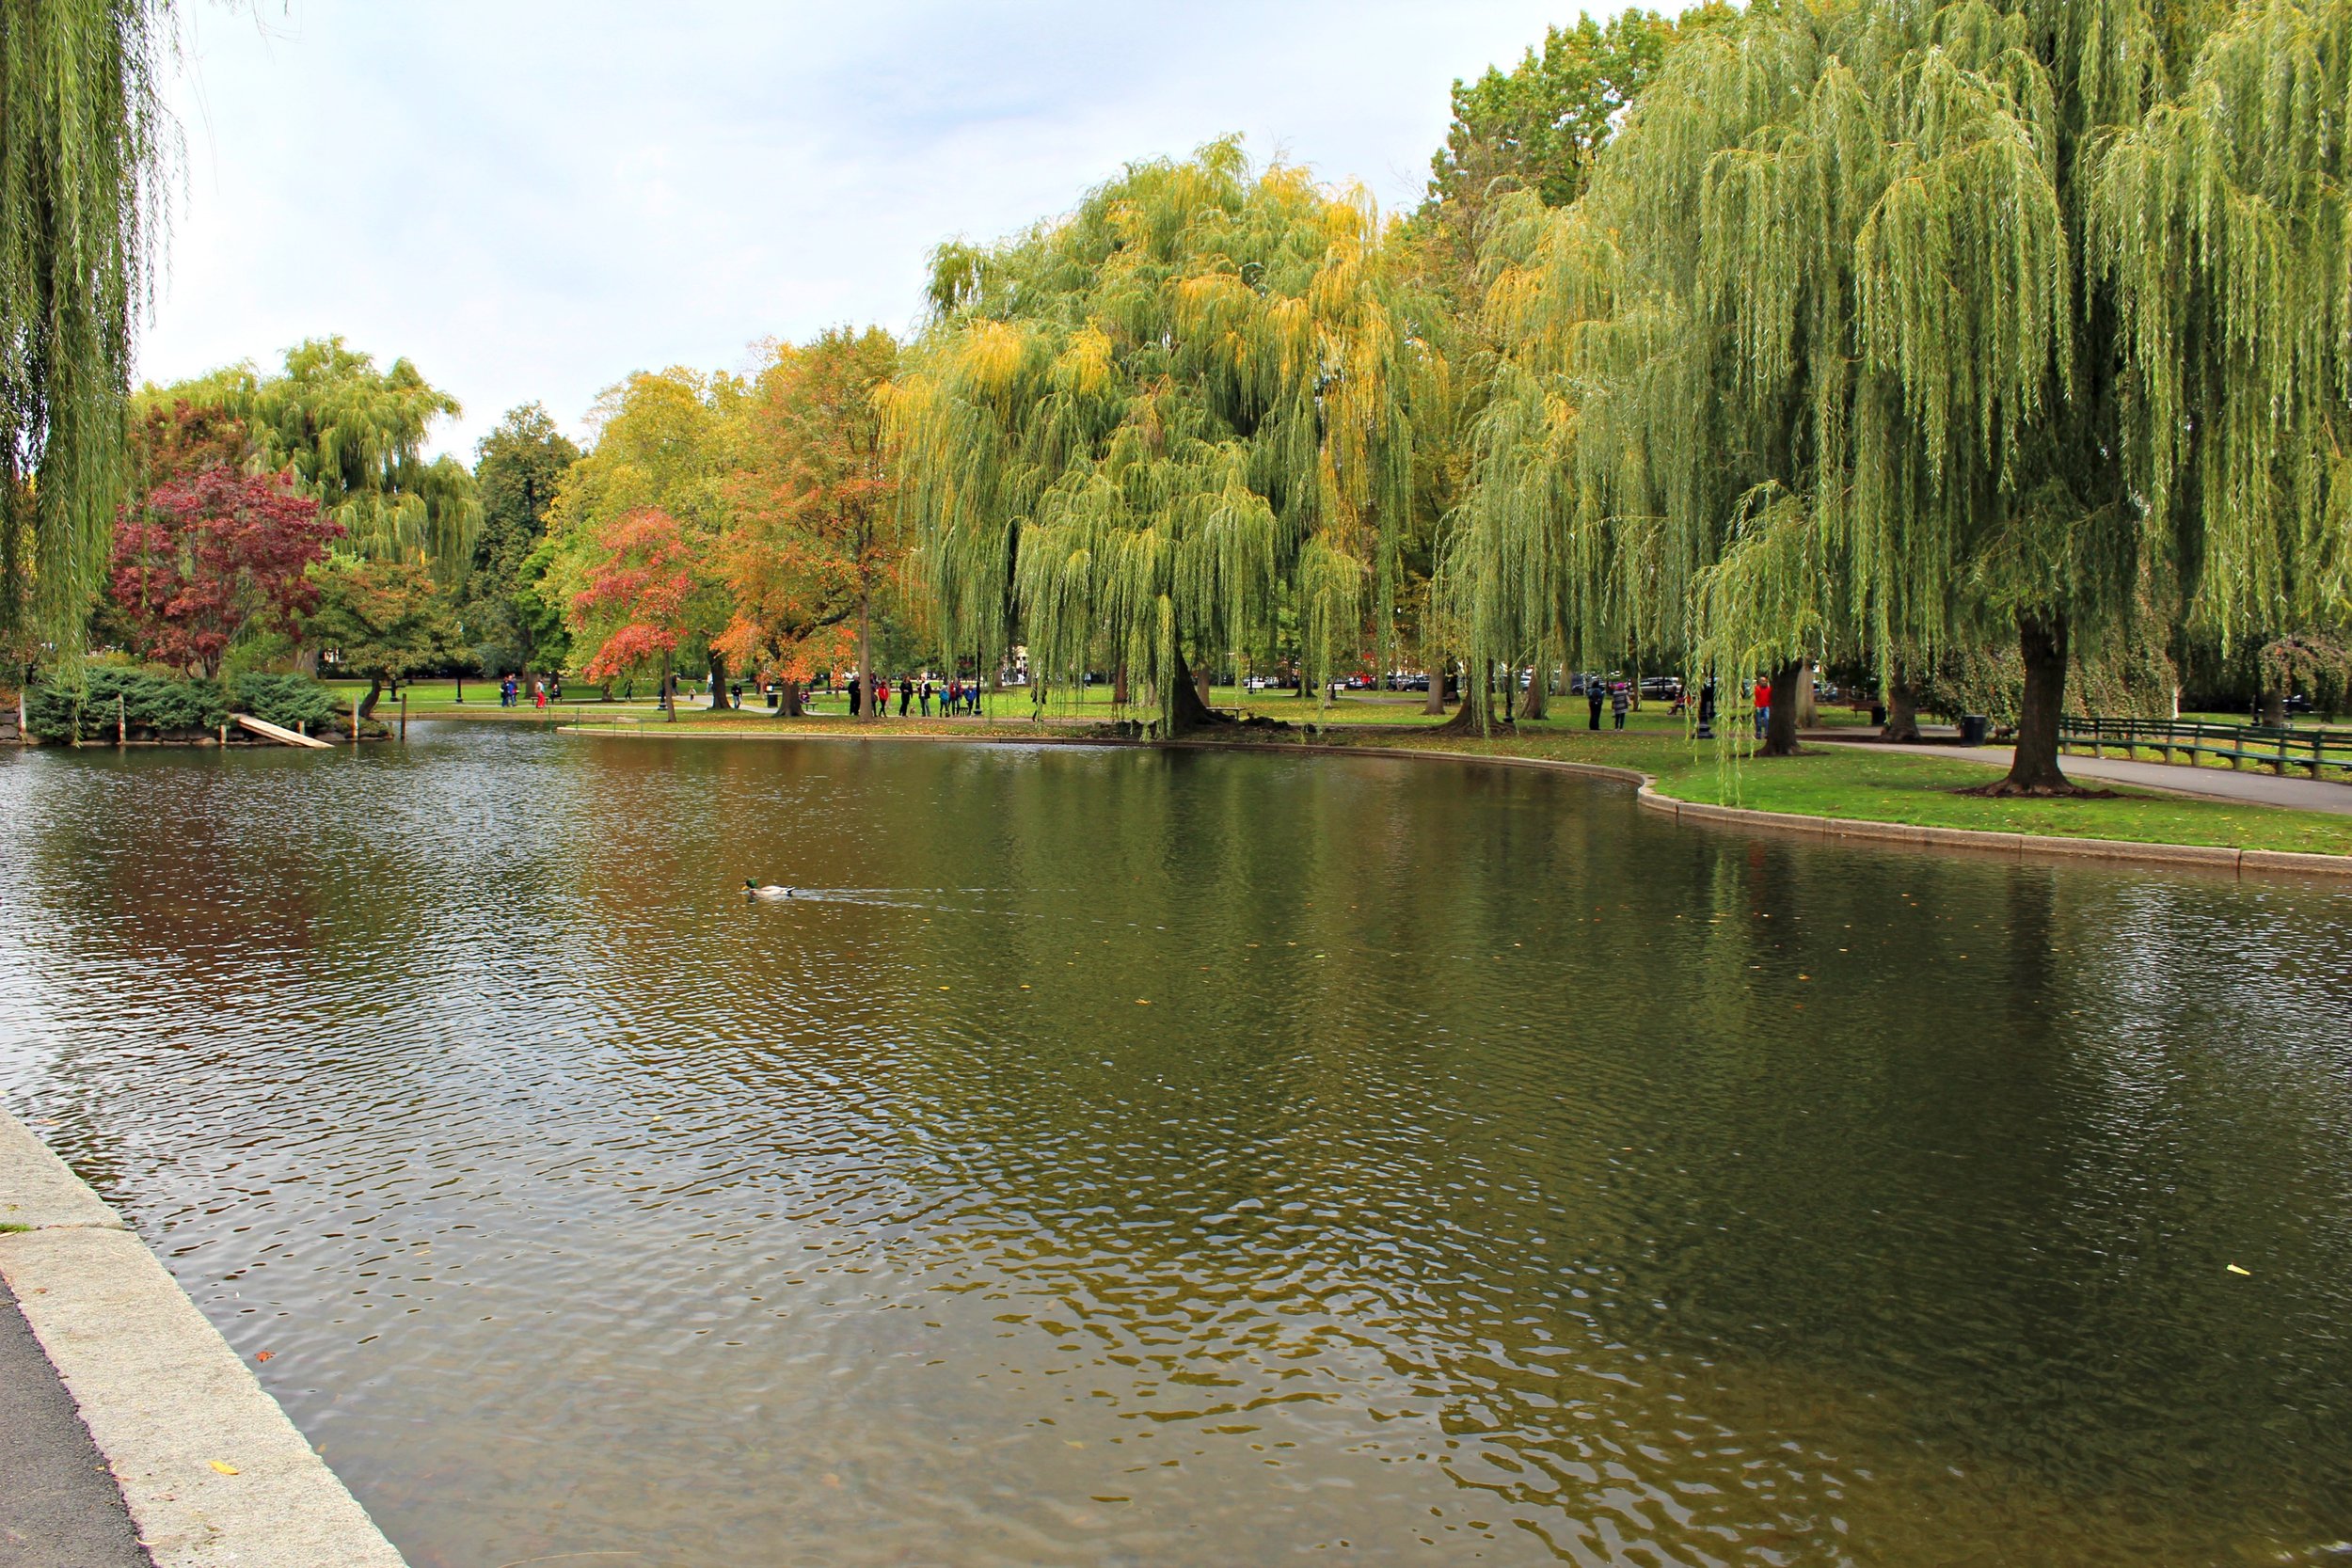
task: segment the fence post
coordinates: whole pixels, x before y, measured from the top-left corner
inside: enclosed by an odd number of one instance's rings
[[[127,713],[124,695],[118,691],[118,749],[127,746]]]
[[[399,726],[399,737],[401,742],[405,744],[408,714],[408,695],[404,691],[401,696],[401,711]]]

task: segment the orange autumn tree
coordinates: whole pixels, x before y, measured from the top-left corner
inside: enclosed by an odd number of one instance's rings
[[[597,531],[595,552],[585,565],[584,585],[574,594],[572,604],[576,623],[594,635],[596,651],[583,669],[588,678],[603,681],[660,660],[661,705],[673,721],[676,716],[670,685],[673,657],[691,628],[701,582],[698,542],[669,512],[648,506],[624,513]]]
[[[719,571],[734,599],[735,616],[716,643],[738,668],[758,671],[782,684],[778,715],[798,716],[803,689],[813,674],[853,655],[862,691],[873,690],[872,624],[878,607],[897,592],[904,543],[897,524],[895,480],[885,453],[876,394],[896,372],[898,347],[888,332],[831,329],[805,345],[781,347],[741,404],[738,465],[726,485],[731,519],[720,541]]]

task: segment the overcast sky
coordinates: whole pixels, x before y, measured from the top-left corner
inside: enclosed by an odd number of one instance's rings
[[[181,7],[185,60],[170,93],[185,139],[185,179],[154,317],[141,337],[141,377],[168,381],[246,357],[268,365],[299,338],[339,331],[384,362],[405,354],[467,409],[435,444],[464,454],[507,406],[537,399],[577,433],[596,391],[639,368],[740,366],[752,341],[872,321],[900,331],[916,323],[926,253],[946,236],[997,237],[1066,209],[1129,159],[1185,151],[1227,131],[1332,180],[1361,179],[1387,209],[1416,201],[1447,121],[1450,81],[1512,58],[1573,10],[1534,0],[1262,0],[1257,4],[984,3],[603,3],[599,0],[255,0]]]

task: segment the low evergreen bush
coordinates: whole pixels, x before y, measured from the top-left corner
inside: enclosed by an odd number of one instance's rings
[[[78,689],[50,679],[40,682],[26,691],[26,721],[31,735],[45,741],[113,738],[119,713],[133,730],[156,734],[205,732],[216,728],[228,713],[226,695],[217,683],[156,674],[131,668],[90,666],[84,669]]]
[[[299,674],[246,673],[235,676],[229,684],[234,702],[234,710],[286,728],[325,724],[348,712],[347,706],[336,699],[328,689],[312,677]]]
[[[346,710],[322,684],[307,675],[242,674],[228,683],[92,663],[84,667],[79,688],[53,679],[38,682],[25,692],[26,727],[34,737],[46,741],[111,741],[117,734],[118,712],[135,736],[155,738],[195,737],[216,731],[230,712],[242,712],[289,728],[327,724]]]

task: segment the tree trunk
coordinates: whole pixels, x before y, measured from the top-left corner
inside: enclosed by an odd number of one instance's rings
[[[1200,706],[1205,709],[1209,708],[1212,685],[1211,669],[1205,664],[1192,673],[1192,685]]]
[[[1885,689],[1887,719],[1881,732],[1881,739],[1888,741],[1916,743],[1921,737],[1917,715],[1917,705],[1921,691],[1913,682],[1908,670],[1898,662],[1891,667]]]
[[[1491,710],[1486,683],[1471,677],[1471,673],[1466,668],[1459,689],[1460,705],[1452,718],[1434,729],[1441,734],[1481,734],[1486,730],[1486,716]]]
[[[724,656],[714,648],[707,652],[708,672],[711,689],[710,707],[714,711],[731,709],[733,705],[727,688],[727,668]]]
[[[799,718],[804,716],[803,696],[802,683],[790,680],[778,682],[778,693],[777,717],[782,718]]]
[[[1525,720],[1539,721],[1548,718],[1548,698],[1549,673],[1548,666],[1540,657],[1531,672],[1520,716]]]
[[[863,720],[871,721],[878,717],[872,669],[870,639],[870,591],[862,585],[859,607],[857,652],[857,674]]]
[[[2286,689],[2282,685],[2275,687],[2264,686],[2259,694],[2260,724],[2272,728],[2283,728],[2286,722]]]
[[[1179,651],[1169,683],[1169,733],[1172,737],[1200,728],[1230,724],[1233,721],[1230,717],[1210,707],[1204,699],[1206,681],[1197,682]]]
[[[660,680],[661,707],[668,721],[675,721],[675,711],[672,674],[672,656],[670,650],[665,649],[663,653]]]
[[[1766,737],[1758,754],[1769,756],[1788,756],[1797,754],[1797,694],[1799,678],[1804,667],[1802,659],[1786,662],[1775,670],[1771,676],[1770,707]]]
[[[380,676],[371,675],[369,689],[359,703],[357,711],[358,718],[363,721],[371,718],[383,690],[383,683]]]
[[[2078,794],[2059,767],[2059,725],[2068,659],[2069,628],[2062,615],[2041,617],[2021,613],[2017,621],[2025,683],[2011,771],[2002,780],[1983,792],[1994,796]]]
[[[1439,657],[1428,660],[1428,672],[1429,689],[1423,705],[1423,714],[1430,716],[1443,717],[1445,710],[1446,659]]]
[[[1112,700],[1114,707],[1125,707],[1130,702],[1130,683],[1128,666],[1122,661],[1115,669]]]
[[[1816,727],[1819,721],[1814,673],[1808,660],[1804,666],[1796,684],[1795,717],[1799,729]]]

